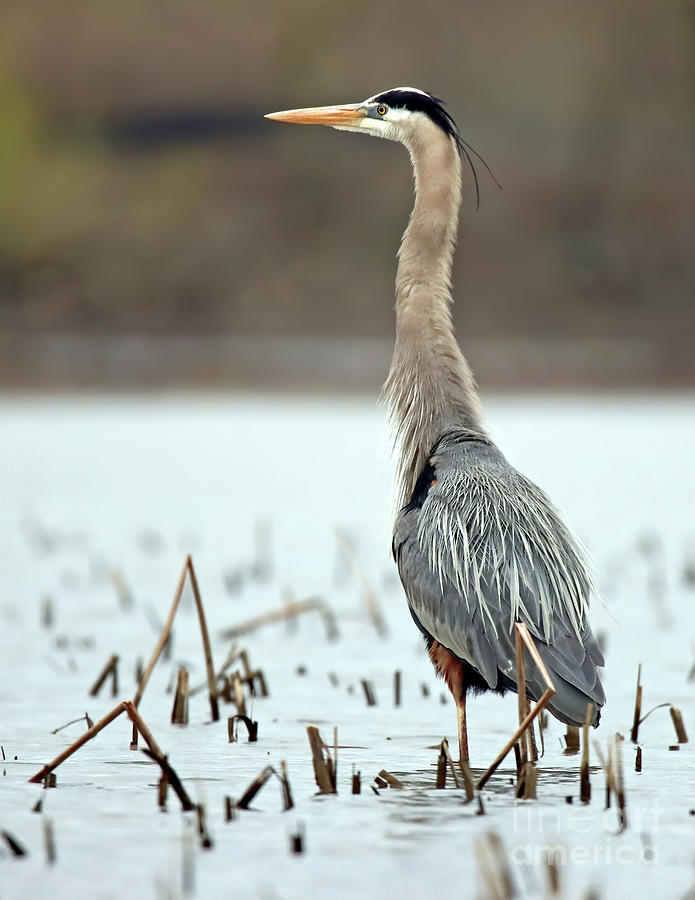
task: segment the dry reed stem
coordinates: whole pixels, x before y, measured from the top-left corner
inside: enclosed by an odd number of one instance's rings
[[[121,609],[125,611],[131,611],[134,607],[134,601],[132,593],[126,581],[122,571],[118,569],[109,570],[109,577],[117,594]]]
[[[369,582],[359,560],[353,542],[342,528],[336,528],[335,533],[344,557],[358,576],[362,589],[362,597],[372,622],[379,636],[383,638],[388,635],[388,629],[378,597]]]
[[[334,738],[333,745],[334,752],[333,759],[333,781],[337,788],[338,755],[338,727],[334,725],[333,738]]]
[[[246,715],[246,702],[241,677],[238,671],[236,669],[230,676],[229,681],[232,694],[232,702],[234,702],[237,708],[238,714],[244,716]]]
[[[580,753],[580,742],[579,729],[577,726],[569,725],[566,727],[565,740],[565,744],[564,755],[574,755]]]
[[[537,766],[532,762],[528,760],[522,764],[519,772],[517,789],[516,794],[517,798],[530,799],[537,799]]]
[[[555,692],[553,683],[539,655],[532,638],[526,626],[522,623],[515,623],[515,626],[531,656],[538,668],[547,686],[546,690],[526,717],[492,763],[478,781],[476,787],[479,791],[484,786],[517,741],[534,719],[539,716]]]
[[[327,748],[316,726],[307,725],[306,728],[311,750],[316,783],[320,793],[337,793],[334,766]]]
[[[385,781],[386,781],[389,787],[396,789],[402,789],[405,787],[401,781],[386,770],[382,769],[377,775]]]
[[[243,809],[247,809],[254,798],[261,789],[274,774],[280,780],[284,811],[292,807],[286,804],[291,803],[291,795],[289,792],[289,783],[285,781],[286,771],[284,776],[277,773],[273,766],[267,765],[251,783],[240,799],[237,803],[237,808]]]
[[[158,805],[160,809],[165,810],[169,783],[166,774],[162,771],[158,784]]]
[[[520,632],[517,628],[515,632],[515,641],[517,664],[517,684],[518,718],[520,724],[528,715],[529,711],[526,696],[526,684],[524,654],[524,646]],[[523,731],[519,742],[520,760],[519,758],[518,770],[519,776],[528,759],[528,743],[527,732]]]
[[[221,632],[220,636],[226,639],[233,639],[254,631],[266,625],[272,624],[283,621],[291,617],[314,611],[319,612],[325,624],[327,640],[334,640],[339,636],[335,614],[329,606],[319,598],[313,597],[305,600],[293,602],[282,607],[254,617]]]
[[[20,857],[26,855],[27,852],[21,843],[9,832],[3,829],[0,833],[4,839],[14,857]]]
[[[184,667],[178,668],[177,679],[177,683],[171,715],[171,724],[188,725],[189,677],[189,673]]]
[[[555,851],[551,849],[547,854],[545,860],[547,869],[548,891],[549,896],[553,897],[560,896],[560,868],[558,864],[558,858]]]
[[[503,842],[499,835],[492,830],[475,839],[474,846],[475,857],[484,885],[483,900],[512,900],[516,893],[513,881],[510,864],[505,851]]]
[[[594,749],[605,774],[606,780],[606,810],[610,807],[611,792],[615,795],[621,814],[621,823],[620,832],[625,831],[627,827],[627,812],[623,778],[621,747],[622,741],[616,733],[612,744],[608,742],[608,749],[607,758],[604,757],[598,742],[594,741]]]
[[[367,706],[376,706],[376,699],[373,688],[371,682],[365,679],[361,679],[361,683],[364,693]]]
[[[361,794],[361,772],[353,770],[352,779],[352,787],[351,794]]]
[[[93,722],[86,712],[84,715],[76,718],[52,730],[51,734],[56,734],[71,725],[81,721],[85,721],[88,729],[93,727]],[[2,758],[4,759],[4,749]]]
[[[688,739],[680,709],[672,705],[670,708],[670,713],[677,737],[678,743],[687,743]]]
[[[190,811],[196,808],[195,804],[191,800],[174,769],[172,768],[167,759],[161,752],[158,754],[154,752],[149,748],[143,748],[142,752],[158,764],[172,789],[176,794],[181,804],[182,810],[186,811]]]
[[[526,732],[529,744],[529,753],[530,761],[536,763],[539,758],[535,735],[534,723],[533,721]],[[526,713],[530,712],[532,708],[531,702],[527,699],[527,706]],[[540,718],[535,724],[538,724],[540,729]]]
[[[442,746],[440,746],[437,762],[436,787],[438,789],[445,789],[446,785],[447,758]]]
[[[152,672],[167,641],[170,635],[173,623],[182,594],[188,568],[187,564],[184,564],[175,593],[169,615],[163,627],[158,640],[151,657],[146,667],[139,684],[132,702],[135,707],[138,707]]]
[[[241,652],[237,644],[233,642],[224,662],[216,674],[216,685],[224,679],[226,671],[240,658]],[[207,675],[206,681],[190,689],[189,696],[193,696],[201,692],[207,688]],[[223,695],[223,690],[219,688],[217,691],[218,697]]]
[[[614,764],[616,791],[617,800],[621,815],[621,823],[620,832],[626,831],[628,823],[623,773],[622,750],[622,738],[616,733],[614,740]]]
[[[186,568],[188,569],[198,614],[205,659],[212,721],[219,721],[219,708],[216,690],[216,681],[208,630],[200,592],[191,556],[186,557]]]
[[[55,840],[54,836],[53,823],[52,819],[44,817],[42,821],[42,828],[44,841],[44,845],[47,863],[51,865],[55,863],[56,859]]]
[[[398,670],[394,672],[394,706],[398,708],[401,704],[401,672]]]
[[[280,776],[283,800],[283,810],[286,811],[293,808],[294,804],[289,781],[286,763],[283,759],[281,762],[281,776]]]
[[[198,831],[200,839],[201,847],[204,849],[211,849],[213,845],[213,842],[207,829],[205,817],[205,808],[203,804],[198,804],[196,807]]]
[[[256,742],[258,733],[258,722],[252,720],[246,715],[237,714],[228,718],[228,737],[230,743],[237,741],[236,725],[240,720],[244,723],[247,729],[248,735],[248,742]]]
[[[97,696],[107,678],[111,675],[112,681],[112,696],[118,696],[118,683],[117,666],[119,659],[118,655],[114,654],[109,659],[103,668],[89,691],[89,696]]]
[[[585,804],[590,802],[591,798],[591,790],[589,764],[589,727],[593,718],[594,708],[593,704],[589,703],[587,707],[586,719],[582,728],[582,752],[580,768],[580,801]]]
[[[82,746],[102,730],[126,710],[126,702],[122,701],[101,719],[79,737],[67,748],[63,751],[50,763],[44,766],[33,776],[29,780],[30,783],[38,783],[44,780],[48,775]]]
[[[443,754],[449,767],[456,788],[461,788],[462,785],[457,772],[449,748],[448,741],[445,737],[440,744],[440,754]]]
[[[633,719],[633,723],[631,731],[631,741],[637,744],[641,713],[642,699],[641,670],[641,662],[638,666],[637,683],[636,687],[635,704]]]

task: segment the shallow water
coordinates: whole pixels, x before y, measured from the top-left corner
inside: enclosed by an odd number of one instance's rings
[[[629,828],[615,835],[615,813],[603,811],[604,775],[594,771],[592,804],[579,805],[578,757],[562,755],[562,727],[551,720],[539,769],[538,801],[515,802],[511,757],[483,791],[484,816],[453,787],[434,789],[436,748],[444,735],[455,745],[455,709],[435,678],[409,616],[389,556],[389,464],[382,413],[369,401],[172,396],[152,398],[6,399],[0,402],[3,590],[0,596],[0,739],[6,758],[0,783],[0,823],[29,851],[26,857],[0,856],[1,898],[248,897],[268,898],[484,896],[475,848],[481,835],[493,829],[503,838],[521,896],[543,896],[547,846],[567,857],[559,875],[569,898],[596,884],[604,897],[680,897],[693,884],[695,772],[689,743],[674,751],[675,735],[667,709],[658,710],[642,725],[643,773],[634,773],[634,747],[629,741],[637,663],[643,663],[644,710],[666,701],[679,705],[692,730],[695,684],[686,680],[695,655],[694,586],[685,575],[695,559],[694,488],[695,400],[683,397],[490,398],[487,408],[494,435],[512,462],[547,489],[591,550],[605,601],[592,607],[593,627],[607,638],[607,705],[595,739],[603,746],[615,730],[629,738],[623,745]],[[235,708],[223,703],[221,721],[212,725],[205,692],[191,697],[189,727],[170,725],[172,672],[185,662],[195,687],[205,679],[197,617],[188,591],[175,623],[172,659],[158,664],[139,708],[194,800],[205,803],[213,849],[200,849],[191,814],[181,814],[171,792],[166,814],[156,808],[157,767],[129,748],[130,727],[120,718],[57,770],[57,790],[27,784],[27,779],[80,734],[83,722],[52,735],[51,730],[86,711],[96,720],[115,704],[106,687],[95,700],[87,692],[111,652],[120,654],[118,698],[133,696],[136,659],[148,659],[168,610],[186,552],[193,553],[218,667],[230,647],[221,630],[280,605],[289,597],[322,596],[338,615],[339,639],[331,642],[317,613],[257,631],[243,640],[254,665],[263,668],[271,696],[252,700],[259,742],[228,743],[226,718]],[[516,699],[483,697],[470,703],[469,722],[473,770],[482,772],[513,731]],[[304,723],[317,723],[328,744],[338,726],[338,796],[317,796]],[[279,787],[271,780],[234,822],[224,823],[223,796],[239,797],[265,764],[287,763],[295,808],[282,814]],[[355,536],[363,572],[381,600],[390,636],[379,638],[365,608],[359,579],[345,570],[336,551],[335,525]],[[270,521],[271,572],[253,572],[256,522]],[[54,823],[57,862],[49,867],[43,854],[42,817]],[[405,788],[373,791],[369,785],[382,767],[398,776]],[[132,608],[123,608],[109,573],[119,569],[132,595]],[[289,834],[304,829],[306,853],[290,855]],[[394,670],[403,672],[403,704],[393,707]],[[378,704],[368,708],[359,681],[372,681]],[[50,596],[55,623],[43,628],[40,609]],[[353,766],[362,773],[362,794],[349,794]],[[183,875],[183,859],[192,858],[192,874]],[[42,814],[31,812],[40,797]]]

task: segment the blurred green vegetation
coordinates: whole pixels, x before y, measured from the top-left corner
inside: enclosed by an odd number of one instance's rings
[[[297,334],[388,336],[393,329],[392,290],[396,248],[410,208],[412,184],[406,153],[392,145],[334,132],[280,127],[261,118],[271,109],[354,100],[400,83],[420,86],[444,96],[464,135],[483,153],[505,188],[500,194],[479,166],[483,202],[476,216],[468,174],[455,282],[459,330],[471,337],[643,337],[689,360],[694,315],[695,149],[695,7],[690,0],[573,3],[569,0],[396,2],[335,4],[319,0],[247,2],[122,0],[118,5],[8,0],[0,7],[0,328],[5,336],[40,333]]]

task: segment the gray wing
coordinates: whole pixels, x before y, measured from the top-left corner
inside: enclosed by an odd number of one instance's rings
[[[480,436],[458,431],[440,440],[425,471],[426,483],[418,483],[412,502],[399,513],[394,532],[394,553],[410,607],[422,626],[447,649],[476,668],[491,688],[497,687],[501,674],[516,684],[514,621],[524,622],[536,640],[539,652],[554,681],[556,693],[548,707],[558,718],[571,724],[583,724],[588,701],[598,709],[606,700],[597,670],[604,660],[589,626],[587,613],[592,584],[579,546],[544,493],[514,469],[494,445]],[[529,692],[537,699],[546,687],[537,668],[529,659],[526,667]]]

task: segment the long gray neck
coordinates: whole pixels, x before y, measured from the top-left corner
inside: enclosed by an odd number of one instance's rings
[[[459,152],[452,139],[433,124],[410,142],[408,147],[413,165],[415,182],[415,204],[399,250],[396,284],[396,340],[390,371],[384,389],[390,420],[396,436],[398,457],[397,463],[396,500],[398,510],[408,502],[433,445],[444,432],[456,427],[482,432],[481,410],[473,376],[454,335],[451,313],[451,273],[458,222],[461,188],[461,168]]]

